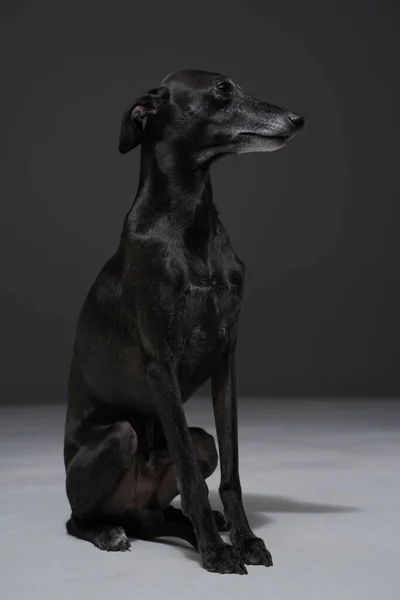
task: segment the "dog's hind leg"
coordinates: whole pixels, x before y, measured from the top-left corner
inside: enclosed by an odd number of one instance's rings
[[[155,508],[150,509],[138,509],[129,511],[118,520],[122,525],[128,535],[138,539],[150,540],[163,537],[174,537],[185,540],[196,549],[198,549],[196,536],[192,524],[189,519],[181,520],[170,512]],[[182,512],[176,509],[177,514]]]
[[[65,453],[66,459],[66,489],[72,512],[71,518],[67,524],[67,530],[70,534],[93,543],[98,547],[105,550],[125,550],[129,548],[129,542],[122,528],[102,522],[101,515],[103,505],[115,492],[120,482],[129,470],[134,460],[138,444],[136,433],[128,422],[118,422],[107,425],[96,423],[89,421],[83,421],[66,439]],[[71,451],[75,447],[79,447],[75,454]]]
[[[66,491],[72,509],[72,513],[76,516],[91,516],[98,513],[103,503],[111,496],[121,480],[129,469],[134,459],[138,443],[136,433],[128,422],[118,422],[106,425],[90,422],[84,422],[76,431],[75,438],[81,447],[66,465]]]
[[[131,545],[128,536],[138,539],[149,540],[161,537],[175,537],[186,540],[197,550],[197,542],[193,527],[189,520],[181,521],[174,518],[167,518],[163,511],[155,509],[134,509],[120,515],[100,515],[96,518],[80,518],[72,515],[66,524],[67,532],[76,537],[91,542],[101,550],[112,551],[125,551],[130,549]]]
[[[66,529],[69,534],[92,543],[100,549],[108,551],[125,551],[130,549],[131,545],[124,529],[120,526],[109,525],[89,519],[80,519],[71,514],[71,518],[66,522]]]
[[[192,523],[177,509],[171,508],[165,512],[155,501],[154,506],[146,508],[146,504],[157,492],[157,477],[140,478],[138,466],[142,464],[143,458],[138,452],[138,440],[135,432],[128,422],[119,422],[106,426],[84,421],[76,433],[81,443],[81,448],[67,464],[67,493],[73,513],[65,526],[69,534],[92,543],[100,549],[110,551],[125,551],[131,547],[127,536],[148,540],[160,537],[175,537],[186,540],[197,550],[197,542]],[[161,473],[168,471],[168,466],[163,464],[165,460],[165,451],[155,451],[153,460],[152,471],[159,469]],[[175,479],[169,493],[172,499],[178,492]],[[65,455],[70,456],[69,444]],[[143,507],[135,508],[137,502]]]

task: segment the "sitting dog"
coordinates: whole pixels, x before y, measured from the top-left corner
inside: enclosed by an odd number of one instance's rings
[[[252,97],[229,78],[218,74],[192,70],[169,74],[158,87],[138,97],[124,113],[118,150],[124,154],[141,144],[140,180],[136,197],[124,221],[119,247],[98,275],[87,296],[79,317],[69,379],[64,451],[67,494],[72,512],[66,531],[105,550],[122,551],[130,548],[129,536],[147,540],[161,536],[179,536],[197,548],[204,569],[220,573],[246,573],[246,564],[272,565],[272,559],[262,540],[253,534],[244,511],[238,465],[237,384],[235,356],[243,291],[245,265],[236,255],[213,202],[209,168],[217,158],[231,154],[280,150],[304,127],[304,117]],[[205,479],[215,471],[219,457],[213,437],[200,428],[188,428],[183,405],[204,382],[210,378],[221,468],[220,494],[226,516],[211,509]],[[225,543],[218,532],[229,528],[232,545]],[[169,505],[180,493],[182,511]]]

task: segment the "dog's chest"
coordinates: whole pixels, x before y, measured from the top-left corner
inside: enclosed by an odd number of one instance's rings
[[[208,375],[218,357],[223,351],[228,343],[235,337],[241,308],[243,285],[243,265],[239,261],[229,268],[213,272],[212,275],[193,278],[185,282],[177,299],[176,314],[176,348],[180,358],[179,362],[181,372],[196,379],[196,374],[201,378]]]

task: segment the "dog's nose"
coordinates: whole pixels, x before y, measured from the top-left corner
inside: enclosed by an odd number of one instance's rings
[[[305,122],[305,118],[300,114],[294,113],[289,113],[288,117],[289,119],[293,124],[296,128],[300,128],[304,126]]]

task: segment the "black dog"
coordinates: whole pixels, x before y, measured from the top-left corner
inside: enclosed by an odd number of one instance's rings
[[[170,535],[186,539],[199,551],[203,567],[221,573],[247,573],[245,564],[272,565],[271,555],[250,528],[243,508],[238,466],[237,397],[235,352],[244,278],[244,263],[237,258],[213,203],[209,169],[214,160],[226,154],[277,150],[303,128],[304,117],[251,97],[226,76],[198,71],[186,71],[168,75],[160,86],[139,97],[124,114],[119,145],[122,154],[142,144],[140,183],[136,198],[125,219],[119,247],[100,272],[85,301],[78,323],[70,376],[64,450],[67,494],[73,512],[67,524],[68,532],[106,550],[125,550],[131,547],[127,536],[145,539]],[[221,464],[221,481],[219,489],[226,516],[211,510],[205,479],[216,469],[218,457],[213,437],[199,428],[188,428],[182,404],[211,376],[213,402]],[[169,506],[176,494],[181,493],[182,511]],[[218,531],[230,529],[232,545],[224,543]]]

